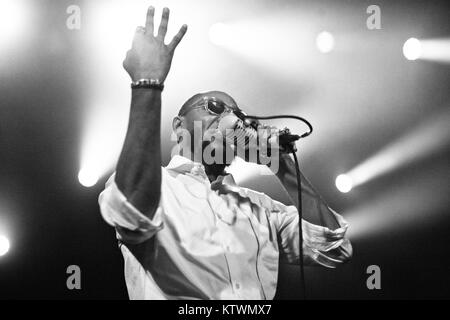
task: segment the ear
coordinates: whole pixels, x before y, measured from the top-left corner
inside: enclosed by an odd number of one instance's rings
[[[182,127],[182,123],[183,121],[182,117],[178,116],[176,116],[173,118],[172,127],[173,131],[175,132],[180,128]]]

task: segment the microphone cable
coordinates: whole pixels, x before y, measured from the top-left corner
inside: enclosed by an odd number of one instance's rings
[[[304,267],[303,232],[302,223],[303,219],[302,206],[301,179],[301,174],[298,159],[296,153],[295,141],[294,143],[294,147],[288,152],[293,154],[295,165],[296,171],[297,187],[297,191],[298,205],[297,205],[299,220],[299,255],[300,275],[301,295],[304,301],[306,298],[306,285]],[[298,116],[292,115],[286,115],[264,116],[256,116],[243,114],[244,118],[263,120],[286,118],[295,119],[300,121],[304,123],[308,126],[308,131],[302,134],[299,139],[304,138],[308,136],[313,132],[313,128],[310,122],[303,118]]]

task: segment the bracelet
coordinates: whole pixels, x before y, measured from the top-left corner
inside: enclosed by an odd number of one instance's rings
[[[163,91],[164,87],[164,84],[162,83],[157,79],[139,79],[141,80],[133,81],[131,84],[131,88],[134,89],[144,88],[153,89],[157,89],[161,91]]]

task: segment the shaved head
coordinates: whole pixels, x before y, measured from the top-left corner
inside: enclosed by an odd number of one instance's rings
[[[196,94],[190,98],[183,104],[178,113],[178,115],[183,115],[190,111],[191,108],[195,106],[200,102],[206,97],[215,98],[221,100],[231,107],[238,109],[239,109],[235,100],[228,94],[224,92],[220,91],[207,91],[209,92],[200,93]]]

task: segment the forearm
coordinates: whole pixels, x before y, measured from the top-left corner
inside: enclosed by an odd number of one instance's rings
[[[309,222],[314,224],[323,226],[328,228],[334,230],[340,227],[333,213],[322,198],[313,187],[311,183],[307,180],[305,176],[301,173],[302,210],[303,209],[302,215],[304,219]],[[289,154],[280,154],[280,163],[278,171],[274,172],[290,196],[294,204],[298,207],[297,184],[295,163]]]
[[[154,89],[132,89],[132,95],[128,128],[126,136],[116,169],[116,176],[115,180],[118,187],[131,204],[151,219],[159,203],[160,196],[161,174],[161,150],[160,145],[161,131],[161,91]]]

